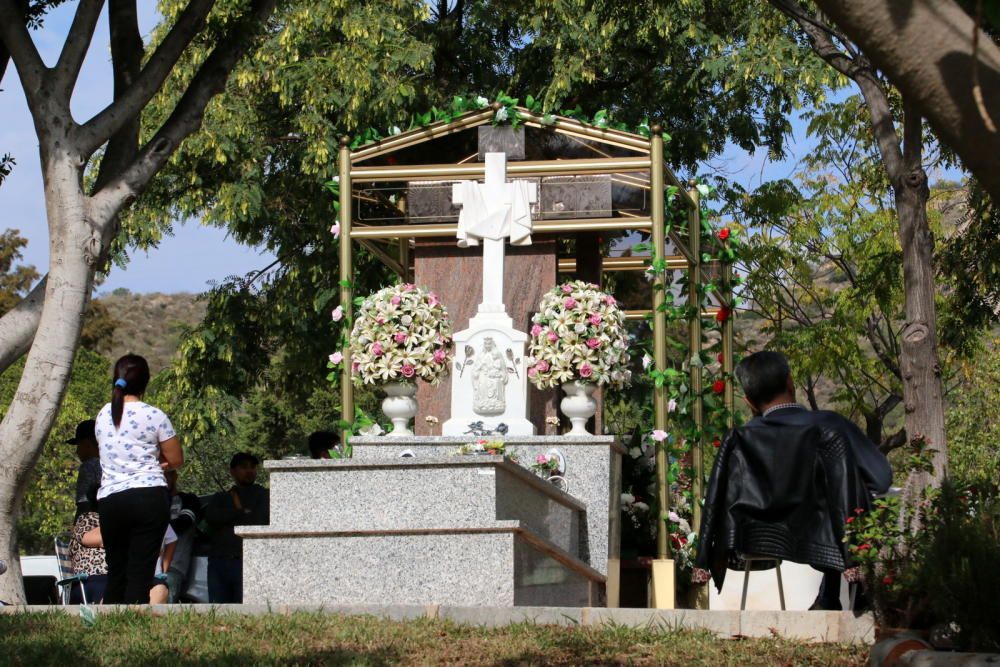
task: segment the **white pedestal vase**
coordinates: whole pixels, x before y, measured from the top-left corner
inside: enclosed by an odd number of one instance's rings
[[[392,421],[393,429],[386,435],[390,437],[398,437],[413,436],[414,432],[410,428],[410,420],[416,416],[419,404],[415,398],[417,391],[416,383],[400,382],[390,382],[383,386],[386,396],[382,403],[382,412]]]
[[[573,381],[561,385],[565,395],[560,404],[561,412],[571,421],[572,429],[564,435],[573,436],[593,436],[586,428],[587,421],[596,414],[597,402],[592,396],[597,389],[596,385]]]

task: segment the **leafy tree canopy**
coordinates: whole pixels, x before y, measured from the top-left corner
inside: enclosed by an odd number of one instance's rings
[[[662,119],[672,136],[669,159],[685,169],[723,150],[727,142],[780,155],[789,129],[788,115],[803,99],[820,100],[838,76],[813,58],[805,45],[794,40],[784,17],[757,2],[523,2],[418,2],[393,0],[381,3],[291,2],[281,7],[263,47],[236,70],[224,94],[210,104],[202,131],[188,140],[124,224],[138,245],[155,243],[176,219],[194,218],[229,229],[237,241],[267,247],[279,260],[256,274],[230,277],[210,292],[205,323],[185,341],[175,377],[175,393],[191,397],[215,389],[234,399],[248,397],[260,386],[290,386],[300,402],[325,389],[323,362],[334,340],[329,312],[336,304],[337,247],[327,231],[335,216],[323,184],[335,174],[338,137],[369,127],[407,126],[414,115],[470,92],[492,98],[503,90],[534,94],[547,110],[579,106],[590,114],[605,107],[617,119],[635,125],[644,118]],[[355,282],[361,294],[391,278],[364,249],[358,249]],[[185,78],[202,55],[195,55],[176,76]],[[158,101],[163,114],[172,106],[169,92]],[[168,16],[182,3],[169,1],[164,10]],[[147,123],[156,126],[155,111]]]

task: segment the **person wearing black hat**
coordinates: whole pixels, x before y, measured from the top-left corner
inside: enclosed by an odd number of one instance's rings
[[[78,470],[75,495],[76,511],[74,522],[82,513],[96,511],[91,501],[96,495],[101,483],[101,467],[98,444],[95,434],[95,420],[86,420],[77,425],[74,438],[66,440],[67,444],[72,444],[76,446],[76,453],[81,463]]]
[[[211,496],[206,504],[204,517],[211,530],[208,572],[209,599],[213,603],[242,603],[242,539],[234,534],[234,525],[265,525],[269,523],[269,490],[255,483],[259,459],[251,453],[239,452],[233,456],[230,462],[230,473],[235,483],[228,491],[221,491]]]

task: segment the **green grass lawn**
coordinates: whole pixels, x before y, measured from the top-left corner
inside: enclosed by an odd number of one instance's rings
[[[360,617],[299,613],[289,616],[252,616],[186,612],[157,617],[133,611],[98,616],[90,628],[78,617],[60,613],[0,614],[0,662],[4,665],[57,665],[68,667],[91,665],[377,665],[401,664],[506,665],[552,664],[557,665],[864,665],[869,651],[865,646],[798,643],[781,639],[718,639],[706,632],[636,629],[617,626],[591,627],[566,627],[519,624],[494,630],[426,619],[402,622]]]

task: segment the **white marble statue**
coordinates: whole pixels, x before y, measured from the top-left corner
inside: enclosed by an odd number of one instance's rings
[[[496,346],[492,337],[486,336],[484,340],[482,350],[473,369],[473,407],[475,412],[480,415],[487,416],[502,414],[506,408],[506,389],[508,382],[508,370],[507,365]]]
[[[527,416],[527,387],[523,356],[528,334],[516,330],[503,302],[504,246],[507,240],[516,245],[531,244],[531,205],[537,198],[536,185],[524,180],[506,181],[506,155],[502,153],[486,153],[484,183],[465,181],[453,185],[453,201],[462,206],[456,235],[460,248],[483,244],[482,299],[476,315],[470,319],[468,327],[453,336],[457,373],[452,373],[451,417],[442,426],[443,435],[463,435],[469,433],[469,424],[480,422],[490,431],[502,425],[508,435],[534,435],[534,428]]]

